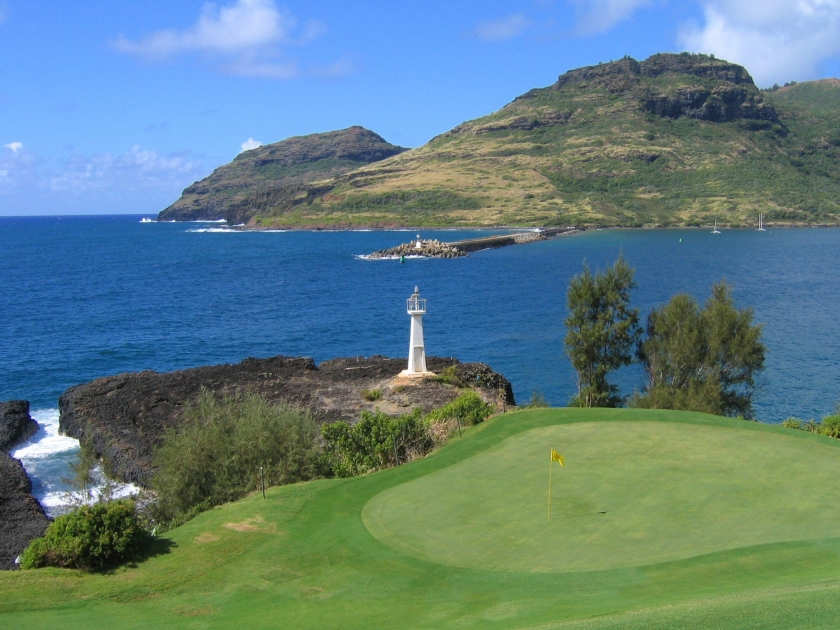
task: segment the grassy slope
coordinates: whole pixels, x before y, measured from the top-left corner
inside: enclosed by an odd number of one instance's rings
[[[714,89],[716,82],[691,75],[673,73],[653,78],[644,77],[624,91],[587,82],[534,91],[534,98],[518,99],[497,112],[469,122],[419,148],[337,178],[329,194],[314,193],[307,203],[264,210],[258,224],[291,226],[325,222],[346,225],[600,225],[650,226],[711,224],[716,217],[722,225],[752,224],[761,211],[771,223],[830,222],[840,221],[840,82],[823,82],[818,90],[805,83],[764,96],[777,108],[783,126],[752,120],[720,123],[687,118],[671,119],[645,112],[640,103],[647,89],[669,93],[695,85]],[[565,122],[517,130],[516,121],[569,116]]]
[[[840,538],[815,538],[803,527],[803,539],[749,546],[656,564],[589,572],[543,573],[480,570],[432,563],[399,552],[377,541],[366,529],[360,516],[365,505],[383,491],[466,462],[526,430],[585,421],[664,421],[697,432],[697,425],[720,428],[723,434],[790,445],[791,453],[814,447],[808,463],[815,470],[840,452],[840,442],[815,435],[698,414],[625,410],[562,410],[521,412],[493,419],[426,459],[398,468],[356,479],[323,481],[271,489],[268,501],[255,497],[210,511],[170,534],[173,550],[111,575],[87,575],[70,571],[47,570],[0,574],[0,624],[7,627],[223,627],[373,628],[413,627],[522,628],[545,624],[558,628],[709,628],[835,627],[840,607]],[[812,484],[811,475],[781,453],[778,463],[801,488]],[[747,532],[755,525],[747,514],[736,527]],[[467,528],[461,533],[466,545],[474,533]],[[837,498],[824,507],[837,510]],[[651,481],[666,478],[664,470]],[[616,460],[617,468],[632,465]]]

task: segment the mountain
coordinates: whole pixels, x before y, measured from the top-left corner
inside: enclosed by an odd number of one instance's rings
[[[768,223],[837,223],[840,219],[840,80],[802,83],[768,91],[759,90],[745,68],[709,55],[658,54],[640,62],[629,57],[564,73],[553,85],[528,91],[495,113],[464,123],[419,147],[332,177],[272,189],[247,201],[251,227],[296,227],[558,225],[653,226],[718,224],[734,226],[754,224],[760,211]]]
[[[186,188],[178,200],[159,214],[159,220],[210,220],[227,219],[229,223],[240,223],[249,220],[260,206],[260,198],[275,195],[289,189],[296,189],[309,182],[331,178],[365,165],[404,152],[405,148],[390,144],[375,133],[357,125],[343,130],[291,138],[240,153],[233,161],[214,170],[212,174]]]

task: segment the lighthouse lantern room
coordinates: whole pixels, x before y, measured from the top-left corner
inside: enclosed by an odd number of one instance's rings
[[[414,293],[407,300],[407,311],[411,318],[409,353],[407,369],[402,372],[401,376],[419,377],[431,374],[426,368],[422,315],[426,313],[426,299],[419,296],[419,288],[415,287]]]

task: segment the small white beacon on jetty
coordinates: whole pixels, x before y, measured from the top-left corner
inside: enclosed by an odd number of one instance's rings
[[[420,234],[417,234],[417,240],[415,245],[415,249],[422,249],[422,244]]]
[[[407,377],[421,377],[432,374],[426,370],[424,341],[422,317],[426,312],[426,299],[419,296],[419,288],[415,286],[414,293],[407,300],[407,311],[411,318],[409,353],[407,369],[401,372],[400,376]]]

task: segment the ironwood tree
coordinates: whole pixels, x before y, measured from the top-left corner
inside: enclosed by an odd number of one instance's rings
[[[754,314],[751,308],[736,309],[729,285],[723,280],[713,286],[711,295],[702,309],[691,295],[677,294],[664,306],[648,315],[646,337],[639,347],[638,354],[647,376],[646,391],[633,399],[632,404],[638,407],[692,410],[721,415],[752,417],[752,402],[756,387],[756,376],[764,368],[765,347],[761,341],[762,326],[753,322]]]
[[[615,407],[621,403],[618,387],[608,381],[607,376],[615,370],[632,362],[634,358],[634,350],[640,337],[639,317],[637,309],[630,308],[630,292],[635,286],[634,271],[620,255],[614,264],[602,272],[593,273],[585,262],[583,272],[572,279],[567,290],[567,305],[569,314],[565,321],[567,332],[565,339],[566,352],[577,373],[578,393],[570,402],[570,406],[591,407]]]

